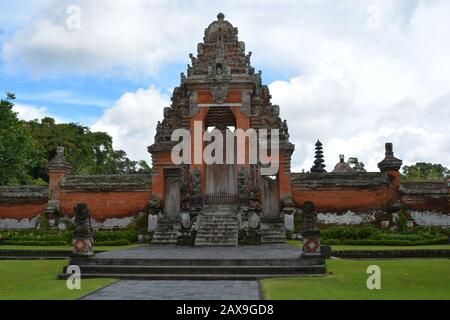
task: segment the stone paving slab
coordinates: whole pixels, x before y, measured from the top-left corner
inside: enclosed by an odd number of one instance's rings
[[[259,286],[257,281],[120,281],[83,298],[83,300],[260,300]]]
[[[165,246],[150,245],[122,250],[105,252],[96,255],[96,259],[112,259],[116,258],[125,259],[286,259],[299,258],[302,253],[302,250],[291,245],[287,244],[265,244],[267,245],[251,246],[225,247],[196,247],[174,246],[169,245]]]

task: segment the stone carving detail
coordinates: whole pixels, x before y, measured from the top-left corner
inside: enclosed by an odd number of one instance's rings
[[[243,90],[242,95],[242,103],[241,112],[248,116],[250,115],[251,101],[251,90]]]
[[[75,218],[75,230],[73,234],[73,255],[78,256],[90,256],[94,255],[93,246],[93,234],[91,226],[90,211],[86,204],[79,204],[74,208]]]
[[[284,120],[280,127],[281,127],[280,132],[280,139],[283,141],[289,141],[290,136],[288,127],[287,122],[288,121]]]
[[[196,167],[193,171],[192,176],[192,188],[193,196],[197,196],[201,195],[201,174],[199,169],[197,168]]]
[[[213,88],[213,98],[215,103],[220,104],[224,103],[227,98],[228,94],[228,87],[229,86],[221,84],[223,85],[218,85]]]
[[[154,195],[149,202],[149,215],[151,215],[156,216],[160,214],[162,209],[160,196]]]
[[[199,43],[197,47],[197,51],[198,55],[203,55],[204,53],[204,45],[203,43]]]
[[[240,196],[241,195],[246,195],[248,192],[248,173],[247,169],[243,168],[241,168],[238,175],[239,188],[238,188]]]
[[[303,230],[316,230],[317,228],[317,216],[316,211],[315,204],[311,202],[306,202],[303,207]]]

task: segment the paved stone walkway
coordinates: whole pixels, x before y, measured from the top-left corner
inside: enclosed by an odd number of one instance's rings
[[[121,281],[83,298],[83,300],[260,300],[259,288],[257,281]]]

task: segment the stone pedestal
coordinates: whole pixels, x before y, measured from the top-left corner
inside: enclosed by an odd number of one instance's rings
[[[304,242],[303,247],[303,256],[306,257],[314,257],[321,256],[320,234],[320,230],[318,229],[312,229],[310,230],[304,230],[302,233],[303,238]]]

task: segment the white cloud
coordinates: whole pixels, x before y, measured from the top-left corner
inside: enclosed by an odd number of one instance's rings
[[[292,139],[297,145],[293,168],[308,168],[312,165],[313,145],[317,138],[323,139],[329,170],[337,162],[339,153],[359,157],[372,170],[377,170],[376,163],[383,159],[384,143],[389,140],[395,143],[396,155],[407,162],[426,161],[438,162],[450,166],[450,137],[448,133],[450,93],[450,51],[450,3],[446,1],[408,1],[404,0],[352,1],[250,1],[169,2],[137,0],[95,1],[81,0],[77,2],[82,10],[82,28],[78,32],[65,29],[65,7],[73,1],[51,1],[45,1],[36,19],[4,43],[3,53],[8,65],[25,67],[39,74],[99,74],[103,76],[141,76],[156,75],[161,67],[176,62],[188,61],[187,57],[201,39],[203,30],[219,11],[225,12],[228,19],[239,28],[241,38],[254,53],[253,60],[255,67],[286,75],[285,80],[271,83],[273,102],[280,105],[283,117],[289,121]],[[132,157],[141,158],[147,155],[145,146],[152,143],[156,121],[162,119],[162,108],[169,105],[169,98],[159,90],[151,88],[124,95],[111,110],[107,110],[95,127],[107,131],[113,135],[117,147],[124,148]],[[371,27],[373,8],[379,12],[378,21]]]
[[[23,120],[28,121],[34,120],[37,119],[41,119],[49,115],[46,108],[23,104],[15,104],[13,108],[14,111],[18,113],[18,117]]]
[[[147,151],[147,146],[153,144],[155,135],[157,122],[162,119],[164,107],[170,106],[170,99],[158,89],[152,86],[148,89],[140,89],[134,93],[130,92],[123,95],[112,108],[107,110],[102,117],[92,128],[93,131],[97,131],[108,132],[113,138],[114,148],[124,150],[133,159],[150,161],[150,156]]]
[[[95,98],[83,97],[79,97],[74,93],[70,91],[62,90],[54,90],[48,92],[36,94],[20,94],[20,99],[27,101],[42,101],[55,103],[66,104],[80,105],[89,106],[95,106],[103,108],[111,107],[111,102],[107,100]]]

